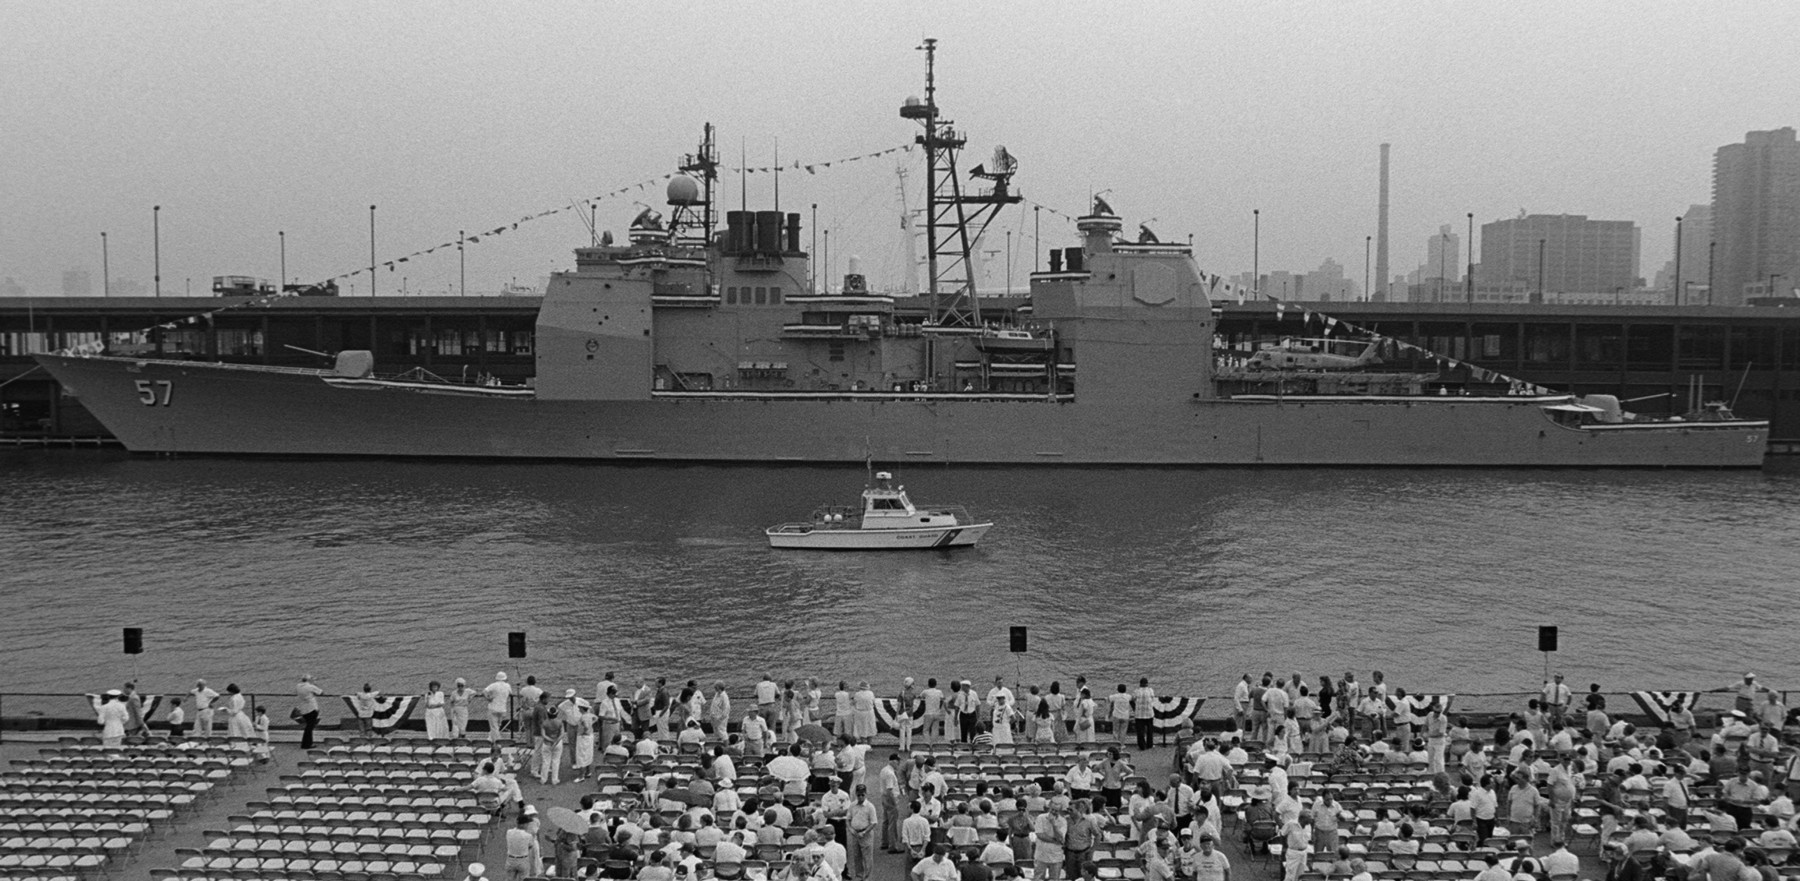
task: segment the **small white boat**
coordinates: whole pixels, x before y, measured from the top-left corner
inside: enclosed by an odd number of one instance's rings
[[[861,512],[847,506],[824,506],[815,511],[808,521],[779,524],[766,530],[771,548],[835,550],[876,550],[972,547],[991,526],[991,522],[975,523],[966,510],[959,506],[914,506],[902,487],[893,486],[890,472],[877,472],[874,485],[863,491]]]

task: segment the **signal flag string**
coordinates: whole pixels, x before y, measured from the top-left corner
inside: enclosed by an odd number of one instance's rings
[[[603,201],[642,191],[649,186],[672,179],[681,173],[673,172],[654,177],[585,199],[526,215],[513,222],[404,255],[379,263],[393,273],[399,265],[440,251],[477,244],[484,238],[492,238],[518,229],[520,225],[568,211],[579,210]],[[287,291],[284,279],[273,293],[253,297],[241,303],[224,305],[217,308],[141,328],[130,333],[147,334],[155,330],[174,330],[211,321],[218,313],[249,308],[264,307],[277,300],[298,295]],[[775,173],[784,170],[801,170],[809,174],[838,165],[910,151],[914,145],[907,143],[872,152],[829,160],[808,162],[801,160],[777,165],[740,168],[740,173],[749,174]],[[371,267],[364,267],[296,287],[309,290],[323,287],[337,281],[371,273]],[[106,348],[106,339],[63,348],[65,354],[85,355],[98,354]]]

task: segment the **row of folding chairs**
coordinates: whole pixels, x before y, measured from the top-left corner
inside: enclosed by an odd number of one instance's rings
[[[230,836],[241,838],[283,838],[304,840],[358,835],[371,826],[371,820],[353,820],[346,818],[322,819],[312,822],[284,822],[239,815],[228,818]],[[476,819],[465,815],[439,815],[450,819],[416,819],[402,837],[411,840],[472,844],[480,842],[483,824]],[[378,825],[387,821],[375,820],[373,824]]]

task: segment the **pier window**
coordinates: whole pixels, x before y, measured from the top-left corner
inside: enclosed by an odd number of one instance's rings
[[[206,355],[207,332],[202,330],[184,329],[162,331],[160,337],[160,351],[164,354]]]
[[[1647,325],[1634,324],[1629,327],[1626,344],[1626,368],[1630,370],[1672,370],[1674,365],[1674,326],[1665,324]]]
[[[1766,370],[1775,368],[1777,331],[1774,327],[1760,326],[1738,326],[1730,328],[1730,368],[1734,370],[1755,369]]]
[[[1679,370],[1717,370],[1723,367],[1726,335],[1724,326],[1682,325],[1678,331]]]
[[[1485,323],[1473,325],[1473,332],[1475,344],[1474,359],[1484,363],[1488,362],[1516,364],[1519,358],[1519,341],[1518,324]]]
[[[1622,325],[1576,324],[1575,329],[1575,350],[1578,367],[1591,369],[1620,367],[1623,358],[1624,336]]]
[[[1570,326],[1565,324],[1526,324],[1524,328],[1524,361],[1536,364],[1568,364],[1570,357]]]
[[[258,329],[219,328],[215,333],[218,349],[217,354],[221,357],[259,357],[263,353],[263,333]]]

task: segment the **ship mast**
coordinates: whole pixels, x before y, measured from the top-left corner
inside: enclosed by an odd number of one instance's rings
[[[948,120],[942,119],[935,98],[935,38],[927,38],[921,47],[927,59],[925,100],[909,99],[901,106],[901,117],[919,121],[925,130],[914,139],[925,150],[926,182],[927,291],[933,321],[945,325],[979,326],[981,322],[972,253],[975,241],[1004,206],[1020,201],[1020,197],[1009,192],[1009,183],[1017,164],[1003,148],[996,148],[991,170],[979,164],[970,174],[994,182],[990,193],[964,193],[957,169],[957,156],[967,141]],[[958,309],[957,300],[966,297],[967,312]],[[957,275],[961,286],[944,293]]]
[[[678,167],[681,172],[697,177],[703,189],[698,221],[701,228],[703,242],[711,244],[716,223],[716,215],[713,196],[718,175],[719,160],[714,137],[715,129],[710,122],[704,124],[702,140],[696,153],[685,155]],[[693,217],[684,215],[692,211],[691,207],[684,209],[678,207],[671,224],[671,231],[678,229],[684,220],[692,223]]]

